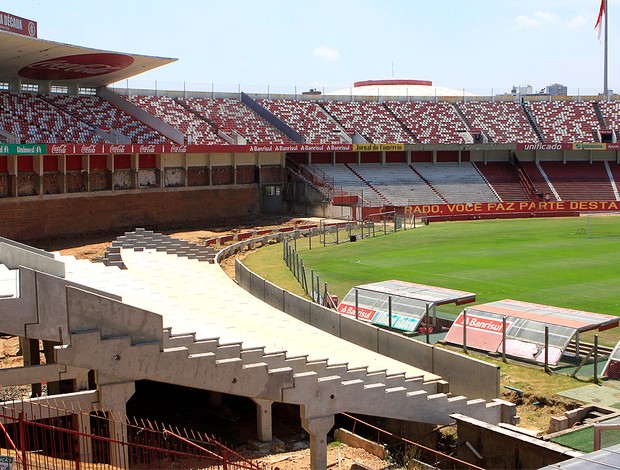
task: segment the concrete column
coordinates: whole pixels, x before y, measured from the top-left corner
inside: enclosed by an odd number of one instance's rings
[[[80,462],[92,462],[93,455],[92,446],[92,439],[88,436],[92,433],[89,413],[76,413],[77,427],[77,431],[81,434],[78,436],[79,442],[79,452]]]
[[[220,392],[216,392],[210,391],[208,396],[209,404],[210,407],[218,407],[222,405],[222,393]]]
[[[127,426],[125,421],[126,411],[126,403],[135,392],[135,382],[126,382],[122,383],[118,383],[99,385],[98,389],[99,393],[99,401],[101,409],[107,412],[110,418],[109,425],[110,438],[117,441],[123,442],[127,442]],[[116,443],[110,443],[110,465],[114,467],[129,468],[129,463],[128,446]]]
[[[256,411],[257,413],[257,437],[260,442],[268,442],[273,440],[272,423],[272,400],[261,399],[257,398],[251,398],[256,403],[257,407]]]
[[[43,340],[43,350],[45,359],[47,364],[51,364],[55,362],[54,346],[61,344],[58,342],[47,341]],[[61,381],[48,381],[47,387],[47,391],[48,395],[56,395],[62,393],[61,388]],[[72,389],[68,392],[73,392],[76,391]]]
[[[19,337],[20,348],[22,353],[23,363],[24,366],[40,365],[39,343],[38,339],[32,339],[25,337]],[[33,383],[31,386],[31,397],[42,396],[42,388],[41,383]]]
[[[310,439],[311,470],[323,470],[327,468],[327,434],[334,425],[334,415],[323,417],[306,419],[305,416],[304,406],[301,407],[302,421],[302,427],[309,433]]]

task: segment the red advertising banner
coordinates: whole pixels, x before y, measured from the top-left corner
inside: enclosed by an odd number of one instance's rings
[[[4,12],[0,12],[0,30],[18,34],[35,38],[37,37],[37,23],[31,20],[20,17]]]
[[[467,346],[486,351],[497,351],[503,339],[503,321],[491,318],[478,316],[468,313],[466,326],[467,330],[466,338]],[[464,316],[462,312],[457,318],[446,335],[445,341],[455,344],[463,344],[463,330]],[[510,325],[507,321],[507,330]]]
[[[543,214],[569,212],[615,212],[620,211],[620,202],[616,201],[530,201],[528,202],[495,202],[473,203],[438,204],[416,205],[404,206],[403,210],[405,215],[412,215],[446,217],[468,215],[472,216],[483,215],[517,214],[522,213],[532,214],[539,213]],[[364,208],[364,216],[375,214],[380,210],[389,211],[399,208],[393,206],[387,206],[383,208]]]
[[[361,307],[358,307],[358,319],[366,321],[371,321],[376,313],[377,311]],[[338,312],[348,316],[355,317],[355,306],[349,304],[341,303],[338,308]]]

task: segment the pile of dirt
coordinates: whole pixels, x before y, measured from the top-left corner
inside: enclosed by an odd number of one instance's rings
[[[550,432],[550,426],[551,418],[563,416],[565,412],[584,406],[572,400],[556,395],[550,397],[528,392],[521,393],[513,391],[504,391],[501,398],[517,405],[517,413],[520,418],[519,426],[526,429],[536,431],[542,435]]]

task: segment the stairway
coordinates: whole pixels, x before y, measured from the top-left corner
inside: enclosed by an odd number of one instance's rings
[[[162,331],[162,344],[155,342],[135,343],[130,336],[104,338],[98,330],[71,334],[71,346],[57,348],[56,356],[57,363],[93,369],[110,377],[125,380],[150,380],[201,389],[304,406],[307,419],[345,412],[440,424],[452,423],[450,414],[460,413],[497,424],[502,421],[502,413],[505,403],[500,400],[490,402],[437,392],[438,383],[424,381],[422,377],[407,377],[403,374],[388,375],[383,371],[370,371],[364,368],[350,369],[347,364],[329,365],[328,361],[308,361],[307,357],[288,357],[285,352],[265,353],[263,348],[244,349],[243,344],[222,344],[216,339],[196,340],[193,334],[175,335],[168,329]]]

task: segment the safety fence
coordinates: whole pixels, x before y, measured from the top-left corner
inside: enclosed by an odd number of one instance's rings
[[[235,470],[248,469],[265,469],[261,465],[247,460],[215,439],[199,432],[160,424],[151,420],[116,416],[109,412],[96,411],[86,412],[55,408],[27,401],[17,402],[6,402],[0,405],[0,468],[15,469],[170,469],[194,469],[201,468]]]

